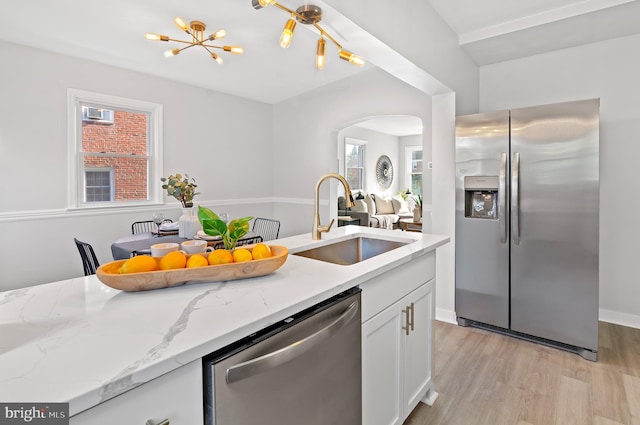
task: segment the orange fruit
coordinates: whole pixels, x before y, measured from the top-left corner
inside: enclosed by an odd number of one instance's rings
[[[253,258],[251,253],[248,249],[244,248],[238,248],[233,251],[233,258],[234,262],[242,262],[251,261]]]
[[[179,251],[175,251],[167,254],[161,258],[160,263],[160,269],[165,270],[185,268],[187,259],[185,254]]]
[[[208,263],[211,265],[225,264],[233,262],[233,258],[232,254],[228,251],[224,249],[216,249],[209,254],[208,259]]]
[[[186,268],[190,268],[208,266],[209,264],[207,258],[200,254],[195,254],[191,256],[190,256],[186,264]]]
[[[152,257],[145,255],[138,255],[140,256],[135,256],[125,261],[119,269],[119,273],[123,274],[132,273],[147,272],[156,270],[158,266],[156,260]]]
[[[272,253],[270,247],[263,243],[259,243],[253,247],[252,252],[252,256],[254,260],[262,259],[264,258],[268,258],[272,256]]]

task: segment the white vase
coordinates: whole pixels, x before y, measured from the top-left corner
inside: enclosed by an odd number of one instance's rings
[[[413,221],[416,222],[416,223],[421,221],[422,215],[422,207],[420,207],[416,206],[413,211]]]
[[[194,237],[201,228],[201,226],[198,217],[194,214],[193,207],[187,207],[183,209],[183,214],[180,216],[178,221],[179,225],[179,237],[190,239]]]

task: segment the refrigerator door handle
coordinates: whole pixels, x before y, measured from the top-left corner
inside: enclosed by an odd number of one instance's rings
[[[355,317],[359,307],[358,301],[354,301],[349,306],[337,319],[322,329],[300,340],[280,349],[230,367],[226,370],[226,383],[231,384],[262,372],[267,369],[279,366],[305,353],[325,341],[347,325]]]
[[[500,231],[500,239],[501,243],[507,243],[507,222],[505,214],[506,214],[506,175],[507,157],[507,153],[501,153],[500,169],[498,189],[498,201],[499,199],[498,207],[498,216]]]
[[[519,218],[520,214],[519,197],[519,178],[520,158],[520,154],[517,152],[514,154],[512,168],[511,197],[512,230],[513,236],[513,242],[518,246],[520,242],[520,227]]]

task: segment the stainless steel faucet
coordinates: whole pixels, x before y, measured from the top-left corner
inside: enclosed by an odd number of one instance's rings
[[[319,211],[319,190],[322,183],[329,178],[334,178],[340,181],[344,185],[346,202],[347,207],[352,207],[355,205],[350,187],[348,183],[344,177],[336,173],[330,173],[322,176],[318,181],[316,185],[315,191],[314,214],[312,237],[313,240],[321,240],[321,233],[329,231],[334,222],[333,218],[328,226],[321,225]]]

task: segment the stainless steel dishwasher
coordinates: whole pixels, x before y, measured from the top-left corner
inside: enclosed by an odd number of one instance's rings
[[[360,288],[353,288],[271,326],[203,359],[205,425],[321,425],[334,424],[357,425],[362,423],[361,406],[361,331]]]

